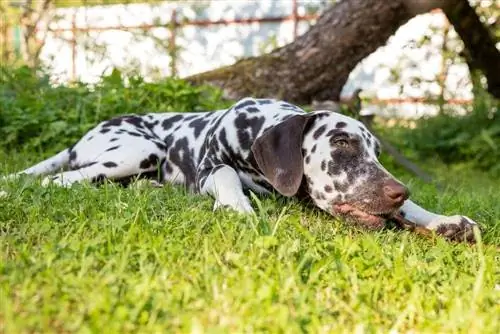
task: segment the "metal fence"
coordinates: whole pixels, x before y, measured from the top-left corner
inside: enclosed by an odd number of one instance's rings
[[[73,14],[70,27],[49,29],[55,36],[64,36],[66,32],[72,33],[65,38],[67,42],[71,44],[71,80],[77,77],[76,73],[77,67],[76,63],[77,51],[77,37],[79,34],[93,32],[104,32],[113,30],[128,31],[136,30],[149,31],[158,28],[167,28],[170,34],[169,43],[170,54],[174,54],[177,47],[177,33],[179,29],[190,26],[195,27],[208,27],[222,25],[247,25],[255,23],[259,24],[291,22],[293,25],[293,39],[297,38],[299,22],[312,22],[318,18],[319,14],[298,14],[298,0],[291,0],[292,8],[292,13],[288,15],[265,17],[257,18],[259,17],[241,18],[212,20],[206,19],[187,19],[179,17],[177,8],[173,9],[168,22],[161,24],[120,25],[111,25],[103,27],[77,27],[76,14]],[[170,66],[171,74],[177,74],[177,57],[172,57],[172,61]]]
[[[179,48],[184,42],[181,31],[189,27],[200,28],[222,27],[233,26],[233,27],[274,24],[273,29],[278,29],[280,24],[287,23],[291,24],[291,39],[284,42],[291,42],[301,33],[308,29],[302,23],[313,24],[320,14],[322,8],[318,7],[315,11],[310,12],[304,11],[304,1],[298,0],[283,0],[289,7],[280,11],[285,13],[266,15],[259,17],[257,15],[244,17],[222,18],[188,18],[176,8],[163,12],[160,22],[132,24],[95,24],[87,22],[82,23],[78,17],[76,11],[66,17],[64,23],[39,27],[40,30],[47,29],[54,38],[70,46],[59,55],[56,50],[55,56],[63,58],[63,52],[70,63],[67,69],[69,81],[79,79],[79,73],[88,69],[82,69],[83,64],[77,60],[88,51],[82,49],[82,41],[81,36],[86,35],[91,39],[95,39],[93,34],[99,34],[114,31],[139,31],[152,35],[159,29],[166,30],[162,38],[166,45],[165,52],[168,56],[168,74],[163,73],[163,75],[174,75],[180,73],[179,66],[182,66],[183,56],[178,52]],[[403,105],[420,105],[435,104],[436,99],[430,99],[425,96],[400,96],[382,97],[376,96],[370,100],[373,106],[381,106],[390,105],[403,107]],[[2,25],[1,35],[3,43],[12,42],[19,38],[20,31],[18,27],[13,27],[9,30],[6,25]],[[471,101],[469,96],[448,96],[441,102],[453,106],[468,105]],[[444,82],[444,76],[449,74],[449,70],[442,67],[436,77]],[[348,82],[346,96],[355,89],[354,84]],[[437,31],[436,35],[441,34],[450,27],[445,25],[443,29]],[[197,57],[196,61],[203,62],[202,57]],[[433,13],[440,14],[439,10]]]

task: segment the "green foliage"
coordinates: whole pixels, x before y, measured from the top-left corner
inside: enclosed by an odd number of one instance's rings
[[[24,149],[41,151],[50,153],[71,145],[86,131],[101,121],[122,114],[171,111],[184,112],[211,110],[225,105],[220,91],[210,87],[194,87],[182,80],[170,78],[154,83],[145,82],[140,76],[125,78],[116,69],[109,75],[104,77],[98,85],[92,86],[76,83],[71,86],[51,86],[47,75],[36,75],[32,70],[24,66],[12,70],[0,67],[0,147],[7,149]]]
[[[476,92],[472,110],[463,116],[459,116],[447,113],[432,117],[426,117],[418,120],[416,129],[410,130],[406,129],[397,131],[397,144],[413,151],[422,159],[432,159],[437,157],[446,163],[461,163],[466,162],[475,168],[490,172],[495,175],[500,175],[500,103],[489,96],[484,92]]]

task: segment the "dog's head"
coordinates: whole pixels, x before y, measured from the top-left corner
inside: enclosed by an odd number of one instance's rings
[[[356,221],[371,229],[377,229],[383,227],[386,220],[402,205],[409,195],[408,189],[394,178],[379,162],[380,144],[361,122],[349,117],[329,111],[318,111],[311,113],[292,116],[264,132],[253,144],[252,151],[257,164],[270,183],[277,191],[286,196],[293,196],[303,189],[310,197],[316,206],[335,216],[342,216]]]

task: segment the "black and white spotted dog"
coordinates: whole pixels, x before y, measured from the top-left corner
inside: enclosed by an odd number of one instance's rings
[[[106,179],[122,181],[138,175],[156,178],[159,183],[169,182],[183,185],[193,191],[213,196],[215,200],[214,208],[229,207],[241,213],[252,213],[253,209],[244,189],[259,193],[277,192],[285,196],[295,196],[308,199],[318,207],[334,216],[342,216],[372,229],[380,229],[389,217],[398,214],[418,226],[453,239],[473,239],[473,226],[477,224],[465,216],[445,216],[431,213],[409,200],[409,191],[376,160],[380,153],[380,144],[363,124],[352,118],[333,112],[324,110],[307,113],[297,106],[278,100],[245,98],[226,110],[195,113],[156,113],[122,116],[101,123],[87,133],[73,146],[42,162],[9,177],[21,174],[44,175],[43,186],[51,183],[66,187],[81,181],[97,182]]]

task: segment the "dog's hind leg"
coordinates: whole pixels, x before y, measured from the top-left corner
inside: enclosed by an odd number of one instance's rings
[[[158,156],[154,155],[154,159],[146,157],[142,162],[143,164],[146,159],[150,165],[146,166],[140,167],[141,161],[137,155],[135,159],[131,159],[118,162],[113,162],[113,160],[106,160],[104,155],[97,161],[88,163],[80,168],[51,175],[46,176],[42,181],[42,186],[53,184],[61,186],[68,187],[75,183],[86,181],[93,183],[98,183],[107,179],[114,181],[120,180],[144,173],[150,173],[155,171],[161,166],[162,162]]]
[[[67,167],[70,159],[70,154],[69,149],[65,149],[55,155],[19,172],[13,173],[2,177],[2,179],[12,179],[24,174],[29,175],[45,175],[57,172]]]

